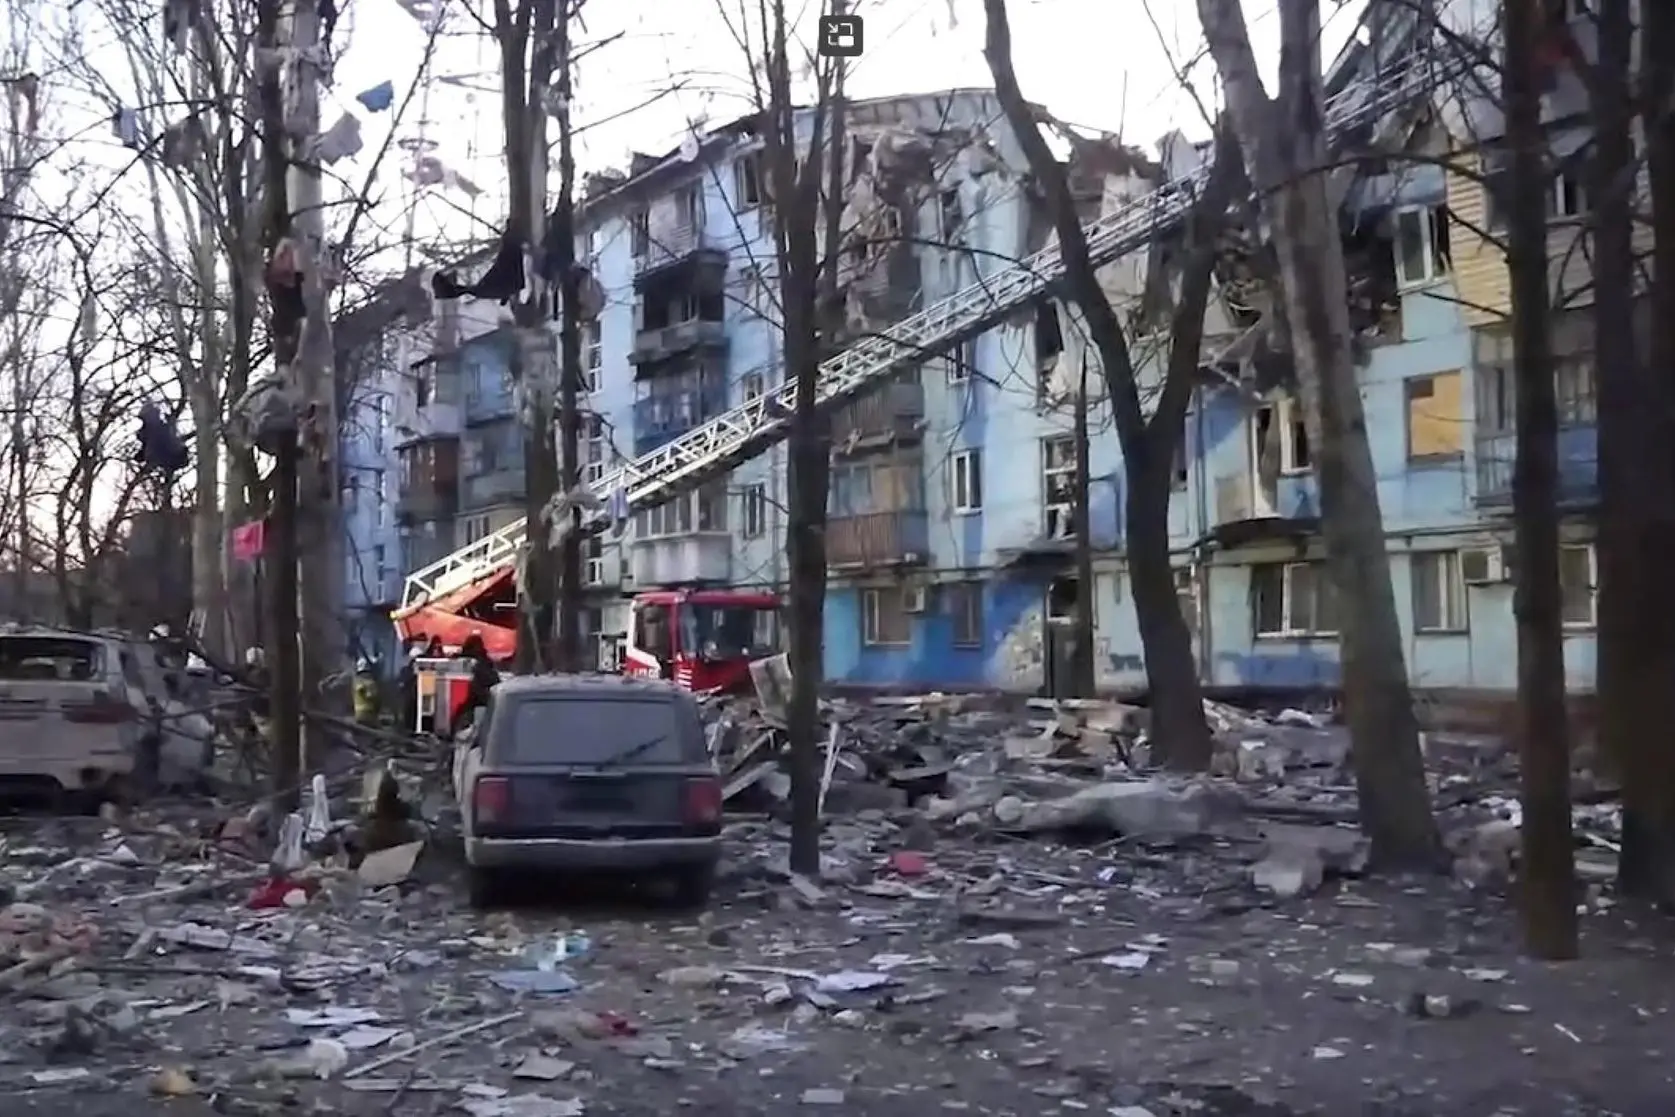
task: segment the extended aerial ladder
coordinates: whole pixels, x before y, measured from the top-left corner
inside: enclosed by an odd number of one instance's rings
[[[885,332],[866,337],[819,365],[816,404],[825,412],[884,384],[895,374],[916,367],[989,330],[1021,309],[1052,295],[1066,275],[1056,244],[904,319]],[[683,434],[663,446],[607,472],[592,489],[606,504],[590,516],[589,529],[598,530],[607,520],[663,504],[755,456],[787,436],[797,382],[789,378],[773,390]],[[1099,268],[1143,247],[1181,224],[1208,181],[1209,163],[1096,220],[1085,228],[1091,264]],[[1339,145],[1377,127],[1392,114],[1423,99],[1461,68],[1421,53],[1400,70],[1353,83],[1328,100],[1326,116],[1330,136]],[[425,604],[500,575],[513,566],[527,536],[521,519],[407,576],[397,620]]]

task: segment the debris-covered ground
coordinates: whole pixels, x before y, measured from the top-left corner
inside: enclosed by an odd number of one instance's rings
[[[376,853],[354,870],[334,853],[275,887],[241,809],[204,803],[164,805],[126,817],[9,819],[0,854],[12,902],[0,912],[0,1087],[8,1114],[129,1115],[153,1104],[173,1112],[465,1113],[493,1117],[691,1113],[1018,1114],[1649,1114],[1666,1112],[1675,1092],[1668,1053],[1675,977],[1653,948],[1668,927],[1635,927],[1597,882],[1587,885],[1585,961],[1555,968],[1519,960],[1503,887],[1517,822],[1485,751],[1432,742],[1439,801],[1460,869],[1451,880],[1363,880],[1339,732],[1299,712],[1261,720],[1216,707],[1225,747],[1218,778],[1184,785],[1145,775],[1143,716],[1119,706],[983,713],[950,700],[836,707],[821,881],[786,875],[775,769],[761,716],[734,704],[715,739],[735,785],[727,874],[707,911],[673,912],[657,898],[583,882],[532,882],[523,904],[503,913],[468,911],[446,813],[431,799],[429,842]],[[1585,810],[1590,843],[1610,850],[1607,812]]]

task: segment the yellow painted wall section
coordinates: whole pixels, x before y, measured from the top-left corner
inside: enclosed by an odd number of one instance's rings
[[[1504,318],[1510,307],[1510,291],[1504,255],[1498,246],[1473,231],[1485,227],[1487,220],[1486,197],[1481,183],[1451,170],[1447,174],[1447,205],[1455,220],[1449,231],[1455,283],[1464,322],[1473,327],[1494,323]],[[1463,160],[1471,157],[1462,155],[1456,158]]]
[[[1471,231],[1485,227],[1487,208],[1483,184],[1465,175],[1450,171],[1447,175],[1447,205],[1457,220],[1449,231],[1456,287],[1467,326],[1480,327],[1504,320],[1510,309],[1510,287],[1504,254],[1495,243]],[[1555,222],[1549,232],[1549,288],[1558,309],[1591,304],[1591,257],[1583,223]],[[1634,232],[1634,250],[1644,269],[1648,269],[1653,237],[1649,222],[1636,221]],[[1637,197],[1642,200],[1649,196],[1643,161],[1637,181]]]

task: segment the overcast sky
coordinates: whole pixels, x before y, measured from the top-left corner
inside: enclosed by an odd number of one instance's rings
[[[1070,123],[1121,134],[1146,148],[1173,127],[1204,134],[1201,115],[1173,77],[1175,64],[1190,65],[1201,95],[1213,102],[1214,86],[1192,0],[1149,0],[1156,30],[1142,0],[1012,0],[1017,73],[1026,95]],[[738,9],[706,0],[594,0],[585,13],[585,42],[621,36],[587,60],[579,72],[577,122],[584,129],[577,152],[583,171],[625,165],[630,150],[665,151],[696,121],[720,122],[749,111],[746,56],[734,37]],[[861,97],[992,84],[981,52],[984,24],[981,0],[861,0],[855,9],[866,21],[865,55],[851,70],[851,93]],[[462,29],[439,40],[432,71],[430,84],[423,134],[438,144],[438,156],[490,190],[474,206],[478,220],[498,224],[503,218],[500,121],[494,93],[467,93],[459,83],[492,83],[495,46],[465,20],[455,21]],[[426,31],[393,0],[354,0],[349,47],[339,62],[337,87],[327,105],[349,106],[356,91],[388,78],[404,88],[413,81],[425,50]],[[457,236],[471,225],[447,203],[474,208],[461,193],[443,192],[419,206],[420,226],[442,223]],[[1268,0],[1246,0],[1258,57],[1277,58],[1276,27]],[[1325,54],[1329,60],[1351,32],[1356,3],[1343,8],[1328,0]],[[422,132],[417,101],[398,131],[408,139]],[[369,151],[380,139],[380,119],[367,119]],[[393,185],[394,165],[383,176]]]

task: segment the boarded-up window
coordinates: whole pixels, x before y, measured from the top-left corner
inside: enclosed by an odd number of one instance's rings
[[[1457,458],[1463,451],[1466,431],[1462,406],[1463,375],[1456,371],[1411,378],[1405,381],[1405,393],[1408,459],[1412,461],[1443,460]]]

